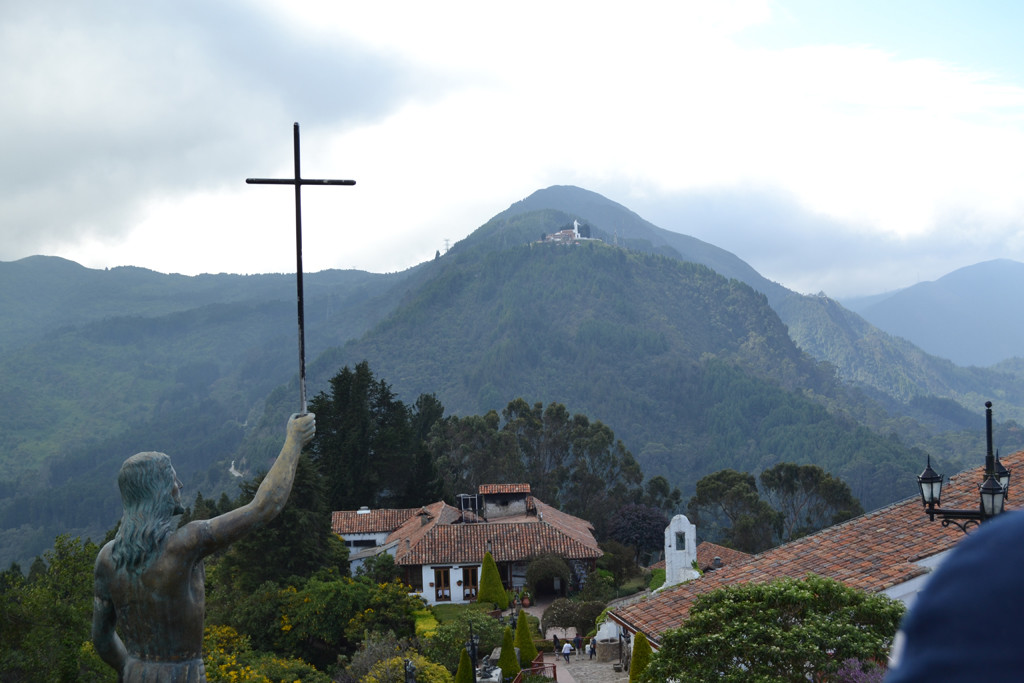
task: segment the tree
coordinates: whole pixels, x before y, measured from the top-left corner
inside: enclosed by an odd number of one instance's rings
[[[475,679],[475,675],[473,670],[473,666],[468,652],[463,648],[460,655],[459,662],[455,677],[455,683],[474,683]]]
[[[644,487],[644,503],[652,507],[659,508],[669,515],[673,514],[681,505],[682,495],[678,487],[672,487],[664,476],[658,475],[648,480]]]
[[[640,564],[642,557],[661,551],[664,547],[665,530],[670,521],[662,509],[646,504],[631,503],[621,507],[611,522],[608,530],[612,538],[634,548],[635,555],[634,562]]]
[[[456,672],[461,656],[466,650],[465,646],[471,631],[479,640],[479,652],[488,653],[501,644],[503,631],[499,622],[487,614],[476,610],[462,610],[455,617],[440,624],[432,637],[427,641],[426,654],[430,659],[443,665],[450,671]]]
[[[422,504],[426,493],[424,489],[434,478],[430,457],[425,449],[423,437],[444,411],[435,397],[419,398],[416,414],[399,400],[386,382],[375,378],[367,362],[363,361],[353,369],[346,367],[330,380],[330,394],[322,392],[312,399],[309,409],[317,414],[317,435],[309,448],[326,482],[328,507],[332,510],[352,510],[364,505],[372,507],[406,507]]]
[[[4,672],[6,680],[49,682],[79,680],[79,670],[83,654],[83,644],[89,642],[92,613],[93,565],[99,549],[95,544],[65,535],[56,536],[53,548],[33,562],[34,571],[26,581],[12,575],[5,580],[7,588],[0,597],[4,606],[0,611],[0,670]]]
[[[639,572],[636,559],[637,554],[633,547],[625,545],[615,540],[610,540],[599,544],[604,554],[598,560],[598,566],[612,574],[612,581],[616,589],[620,588],[627,579]],[[587,579],[588,584],[596,575],[590,574]]]
[[[636,633],[634,640],[629,672],[629,683],[637,683],[647,668],[652,657],[652,649],[646,635],[641,631]]]
[[[442,494],[451,500],[458,494],[477,490],[480,484],[495,483],[522,480],[522,467],[518,460],[513,440],[510,434],[500,430],[500,417],[493,410],[482,416],[477,415],[464,417],[451,416],[438,420],[430,434],[429,445],[435,470],[438,474]]]
[[[323,567],[334,567],[344,574],[348,573],[348,552],[342,541],[332,532],[330,523],[331,511],[326,502],[323,481],[317,468],[308,455],[303,454],[299,461],[291,494],[280,515],[267,525],[235,542],[220,560],[221,570],[218,575],[225,587],[236,592],[233,599],[240,599],[268,580],[280,585],[292,576],[309,577]],[[251,500],[263,478],[258,477],[242,484],[241,504]]]
[[[729,683],[756,681],[788,681],[794,683],[829,680],[846,660],[885,661],[904,611],[902,603],[880,595],[870,595],[828,578],[809,575],[802,579],[784,578],[766,583],[748,583],[724,587],[699,596],[691,606],[688,618],[681,627],[663,633],[661,647],[640,680],[649,683],[660,683],[667,680],[714,680]]]
[[[860,502],[854,497],[848,485],[816,465],[799,465],[792,463],[781,463],[762,472],[760,476],[761,485],[769,501],[782,515],[783,540],[788,541],[851,518],[864,512]]]
[[[520,663],[523,668],[528,667],[537,656],[538,652],[534,644],[528,621],[527,613],[521,610],[518,612],[514,644],[519,649]]]
[[[503,634],[501,652],[497,665],[502,671],[502,678],[509,679],[518,674],[521,669],[515,650],[513,635],[510,627],[506,626]]]
[[[560,598],[553,601],[544,612],[541,621],[542,631],[546,632],[549,628],[556,627],[565,629],[572,628],[581,635],[586,634],[595,628],[596,620],[606,608],[606,603],[597,601],[578,601]]]
[[[508,594],[504,588],[495,562],[491,554],[488,550],[483,557],[479,589],[476,602],[491,602],[503,610],[508,608]]]
[[[402,655],[379,661],[373,665],[367,675],[362,679],[362,683],[403,683],[407,680],[405,674],[405,661],[410,660],[415,667],[415,680],[422,683],[452,683],[452,676],[444,667],[429,660],[420,654],[410,650]]]
[[[572,575],[572,571],[564,558],[553,554],[543,554],[531,558],[526,569],[526,585],[536,594],[541,584],[549,581],[553,583],[553,579],[558,578],[564,585],[568,585]]]
[[[393,556],[389,553],[383,552],[365,559],[356,571],[356,576],[366,576],[373,582],[380,584],[399,581],[401,577],[402,571],[400,567],[395,565]]]
[[[781,530],[781,515],[759,496],[753,475],[728,469],[707,475],[696,483],[696,495],[691,498],[688,505],[689,518],[702,532],[705,537],[748,553],[755,553],[772,547]]]

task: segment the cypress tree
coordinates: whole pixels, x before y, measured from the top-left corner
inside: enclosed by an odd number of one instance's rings
[[[520,609],[515,634],[515,644],[519,649],[521,666],[524,668],[528,667],[537,656],[538,652],[534,644],[530,631],[526,613]]]
[[[493,603],[503,610],[508,608],[508,596],[502,584],[498,569],[491,553],[487,550],[483,560],[477,602],[489,602]]]
[[[652,650],[648,640],[643,632],[637,632],[634,641],[629,674],[629,683],[636,683],[641,677],[648,665],[652,656]]]
[[[474,674],[471,661],[468,653],[465,648],[462,648],[459,663],[455,677],[454,683],[473,683],[474,679]]]
[[[516,657],[513,635],[510,627],[506,626],[504,630],[500,658],[499,656],[498,665],[502,672],[503,679],[510,679],[516,676],[519,672],[521,668]]]

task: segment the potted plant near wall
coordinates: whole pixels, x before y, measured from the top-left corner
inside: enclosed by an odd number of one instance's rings
[[[528,589],[524,588],[520,595],[521,603],[523,607],[529,607],[531,603],[532,599],[532,595]]]

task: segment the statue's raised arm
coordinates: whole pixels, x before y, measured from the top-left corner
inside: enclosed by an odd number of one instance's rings
[[[315,414],[292,415],[288,423],[285,443],[274,464],[260,485],[252,500],[247,504],[205,522],[194,522],[184,528],[194,525],[201,527],[208,524],[208,531],[197,531],[195,542],[203,545],[202,552],[206,555],[233,542],[251,530],[264,525],[278,516],[288,499],[293,485],[297,463],[303,447],[313,439],[315,432]]]
[[[250,503],[210,520],[198,520],[176,529],[177,516],[183,512],[180,495],[182,486],[167,455],[153,452],[139,453],[125,461],[118,478],[125,511],[116,538],[101,549],[96,562],[92,637],[98,654],[118,672],[119,680],[127,683],[147,681],[174,681],[184,683],[205,683],[202,655],[203,621],[205,606],[203,558],[277,517],[288,500],[301,450],[315,435],[314,414],[293,415],[288,423],[284,447]]]

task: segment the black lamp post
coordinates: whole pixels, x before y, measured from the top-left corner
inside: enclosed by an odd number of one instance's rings
[[[993,455],[992,422],[992,402],[986,402],[986,418],[987,448],[983,481],[979,488],[980,501],[978,509],[942,509],[940,505],[943,475],[938,474],[931,468],[929,456],[926,468],[917,478],[922,499],[927,514],[932,522],[938,515],[943,526],[955,525],[966,533],[969,527],[974,526],[1003,512],[1005,501],[1008,497],[1010,471],[1002,465],[997,455]]]
[[[470,657],[472,668],[474,683],[476,683],[477,679],[476,673],[479,641],[479,636],[473,633],[471,622],[469,625],[469,639],[466,643],[466,649]]]

